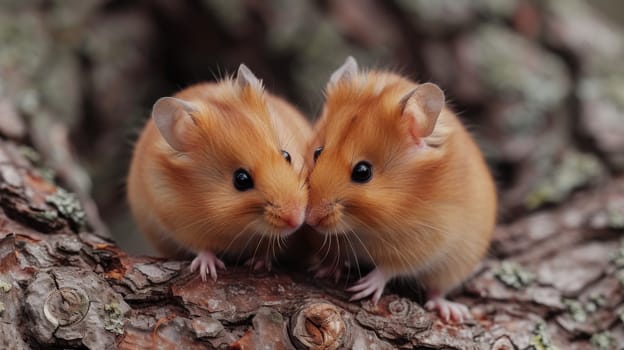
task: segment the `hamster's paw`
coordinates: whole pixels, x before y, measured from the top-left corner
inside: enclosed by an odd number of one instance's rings
[[[349,273],[352,266],[348,260],[343,261],[335,260],[331,262],[323,261],[318,261],[310,267],[307,271],[315,273],[314,274],[313,278],[318,279],[326,279],[324,278],[332,279],[335,284],[338,283],[345,273],[347,273],[347,278]]]
[[[201,278],[204,283],[207,279],[207,271],[214,282],[217,278],[216,268],[218,268],[225,271],[225,265],[213,252],[209,250],[205,250],[197,254],[191,263],[190,268],[191,272],[195,272],[199,267],[199,273]]]
[[[307,270],[310,272],[314,272],[314,278],[317,279],[332,278],[333,282],[337,284],[342,276],[342,269],[336,266],[328,265],[324,266],[314,266]]]
[[[425,303],[425,308],[430,311],[436,311],[441,318],[446,322],[452,321],[458,323],[462,323],[466,320],[472,319],[472,316],[467,306],[460,303],[450,301],[442,297],[434,297]]]
[[[377,267],[364,277],[357,281],[355,285],[347,289],[347,291],[357,293],[350,298],[350,301],[358,300],[366,297],[372,295],[372,300],[375,305],[377,304],[382,294],[386,284],[389,279],[386,273],[378,267]]]
[[[253,257],[248,259],[244,264],[244,266],[250,267],[253,271],[259,271],[264,269],[265,270],[270,272],[272,269],[272,260],[270,257],[266,256],[265,257],[261,257],[255,258]]]

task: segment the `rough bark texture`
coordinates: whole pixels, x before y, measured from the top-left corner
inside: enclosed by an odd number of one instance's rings
[[[498,229],[490,258],[454,297],[470,307],[476,320],[462,325],[445,324],[422,309],[411,292],[387,293],[376,307],[369,302],[349,303],[340,286],[319,283],[298,272],[252,273],[241,266],[222,273],[216,282],[203,282],[194,274],[188,273],[188,262],[169,261],[127,255],[110,241],[85,231],[84,214],[75,197],[44,178],[27,156],[33,152],[8,141],[0,141],[0,347],[10,349],[46,348],[133,349],[141,348],[326,349],[380,349],[403,348],[446,349],[618,349],[624,344],[624,245],[620,241],[624,226],[624,179],[616,179],[595,190],[579,193],[562,206],[530,215]]]
[[[99,348],[369,349],[404,348],[442,349],[624,349],[624,68],[624,32],[581,0],[319,0],[315,1],[197,0],[0,0],[0,348]],[[122,188],[131,142],[155,99],[196,81],[215,80],[245,61],[271,90],[285,96],[314,117],[322,101],[322,89],[332,71],[351,54],[364,66],[399,67],[406,76],[439,84],[475,133],[498,179],[501,198],[501,221],[489,256],[472,279],[452,297],[469,305],[476,321],[462,325],[446,325],[420,307],[418,291],[393,285],[376,308],[368,302],[349,303],[341,285],[314,281],[302,272],[253,273],[241,267],[222,272],[217,283],[202,283],[188,272],[188,263],[135,256],[126,251],[147,251],[129,241],[138,236],[128,223]],[[615,14],[621,3],[603,1]],[[114,244],[107,232],[109,228],[124,250]]]

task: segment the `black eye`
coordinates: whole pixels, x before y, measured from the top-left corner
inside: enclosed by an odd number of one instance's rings
[[[316,161],[320,155],[323,150],[323,147],[319,147],[314,150],[314,161]]]
[[[360,183],[366,183],[371,179],[372,175],[372,166],[368,162],[362,161],[354,166],[351,177],[352,181]]]
[[[234,186],[237,190],[241,191],[245,191],[254,187],[254,184],[252,179],[248,172],[242,169],[239,169],[234,172],[233,181]]]
[[[288,163],[291,163],[291,157],[289,153],[287,151],[283,150],[281,151],[282,155]]]

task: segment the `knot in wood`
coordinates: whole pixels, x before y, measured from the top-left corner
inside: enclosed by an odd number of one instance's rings
[[[56,326],[67,326],[79,322],[85,317],[89,309],[89,297],[81,290],[74,288],[65,287],[52,291],[48,296],[44,304],[44,315],[49,322]]]
[[[306,306],[293,315],[291,331],[294,339],[297,341],[299,348],[307,349],[332,350],[340,348],[343,344],[346,336],[346,324],[342,316],[342,312],[337,306],[327,303],[313,303]]]
[[[388,311],[393,314],[393,316],[401,317],[406,316],[410,313],[411,309],[411,303],[407,300],[403,298],[392,301],[388,305]]]

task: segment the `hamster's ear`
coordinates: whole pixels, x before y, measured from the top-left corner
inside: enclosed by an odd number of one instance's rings
[[[238,86],[242,89],[249,86],[258,90],[262,90],[263,88],[262,81],[257,78],[248,67],[244,64],[240,64],[237,73],[236,82]]]
[[[194,127],[194,122],[190,113],[198,111],[192,103],[176,98],[170,97],[162,97],[154,105],[152,111],[152,117],[157,128],[167,143],[174,149],[182,152],[187,151],[188,145],[186,136],[189,129]]]
[[[443,92],[437,85],[430,83],[426,83],[420,85],[405,96],[400,102],[403,106],[402,117],[407,120],[409,131],[414,140],[419,143],[421,138],[429,136],[433,132],[436,122],[445,102],[445,97]]]
[[[355,59],[350,55],[345,61],[345,62],[342,66],[332,73],[330,80],[328,85],[331,86],[335,85],[339,82],[348,80],[352,78],[357,75],[358,71],[358,65]]]

